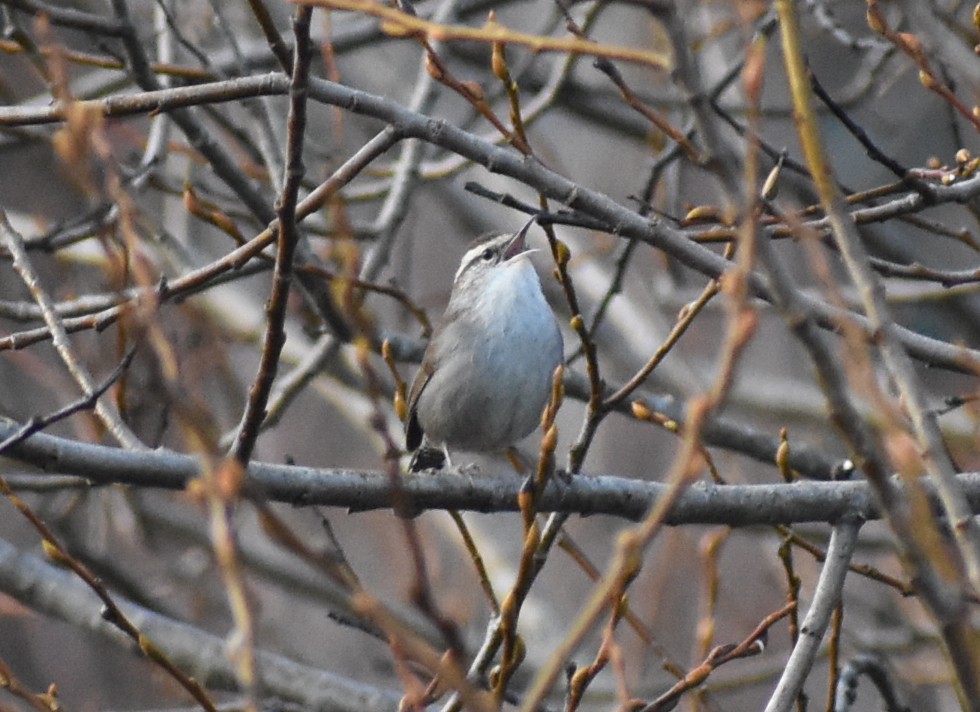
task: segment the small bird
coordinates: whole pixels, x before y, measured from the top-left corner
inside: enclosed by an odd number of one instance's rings
[[[434,457],[432,447],[477,452],[503,451],[535,429],[550,395],[553,372],[563,358],[563,340],[554,315],[545,299],[525,242],[533,217],[516,233],[493,233],[470,243],[455,276],[449,303],[432,336],[409,393],[406,444],[408,451],[416,451],[409,466],[411,471],[441,467],[443,458],[437,450]],[[425,440],[429,448],[419,448]]]

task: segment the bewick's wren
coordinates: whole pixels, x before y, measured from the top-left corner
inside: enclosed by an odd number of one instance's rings
[[[406,444],[409,451],[418,449],[424,438],[430,445],[476,452],[502,451],[535,429],[550,394],[553,371],[563,359],[563,341],[555,318],[542,293],[539,279],[528,257],[532,251],[527,249],[524,242],[533,218],[516,233],[491,234],[472,242],[456,273],[448,306],[430,341],[409,393]],[[417,451],[409,468],[415,471],[426,468]]]

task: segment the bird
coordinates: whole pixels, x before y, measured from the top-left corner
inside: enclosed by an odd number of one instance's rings
[[[409,466],[410,472],[441,468],[450,449],[482,453],[501,452],[534,431],[551,394],[553,372],[563,360],[563,339],[556,319],[544,296],[539,279],[529,258],[534,251],[526,246],[527,233],[534,221],[534,216],[517,232],[494,232],[478,238],[468,246],[455,275],[449,302],[431,337],[409,392],[405,427],[406,449],[414,454]]]

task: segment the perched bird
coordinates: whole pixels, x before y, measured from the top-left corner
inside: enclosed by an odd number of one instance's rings
[[[563,358],[563,340],[555,318],[542,293],[540,282],[530,261],[525,239],[533,218],[516,233],[495,233],[477,239],[469,246],[456,273],[449,303],[431,338],[409,394],[406,427],[406,449],[416,451],[409,468],[413,471],[442,467],[443,456],[432,447],[477,452],[503,451],[535,429],[550,395],[552,374]],[[429,447],[419,449],[424,439]]]

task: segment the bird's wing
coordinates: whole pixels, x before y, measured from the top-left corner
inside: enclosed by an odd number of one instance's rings
[[[408,416],[405,428],[407,451],[415,451],[422,442],[423,431],[417,417],[417,406],[419,397],[430,380],[434,369],[434,365],[431,360],[423,359],[423,363],[416,375],[410,390],[408,400]]]

